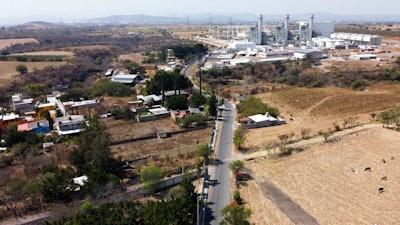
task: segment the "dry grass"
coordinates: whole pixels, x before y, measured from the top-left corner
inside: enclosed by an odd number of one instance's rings
[[[266,179],[272,182],[318,221],[321,225],[328,224],[399,224],[400,206],[397,198],[400,194],[400,189],[397,188],[400,177],[398,160],[400,160],[398,150],[400,142],[400,133],[379,127],[375,127],[352,135],[346,136],[342,146],[342,142],[326,143],[314,146],[290,157],[278,159],[265,159],[246,163],[246,167],[252,170],[253,177],[257,180],[262,180]],[[258,224],[292,224],[288,220],[282,217],[281,213],[272,206],[270,201],[260,196],[258,188],[254,181],[250,181],[248,186],[243,186],[241,191],[243,196],[247,201],[249,207],[253,209],[252,221]],[[385,187],[385,193],[379,193],[378,187]],[[364,167],[371,167],[371,172],[364,171]],[[339,156],[343,149],[343,159]],[[388,181],[381,180],[385,175]],[[386,163],[382,163],[382,159],[386,159]],[[392,155],[395,159],[391,160]]]
[[[35,52],[28,52],[13,54],[11,55],[21,55],[38,56],[73,56],[74,54],[73,52],[69,51],[39,51]]]
[[[109,50],[110,48],[110,46],[108,45],[88,45],[84,46],[72,46],[59,49],[62,51],[66,51],[83,50],[87,50],[102,49]]]
[[[21,44],[33,42],[38,43],[38,41],[36,39],[32,38],[15,38],[13,39],[0,39],[0,50],[12,45],[17,44]]]
[[[28,71],[39,70],[49,66],[58,67],[67,64],[67,62],[27,62],[7,61],[0,61],[0,79],[8,79],[12,77],[14,75],[18,74],[16,70],[16,66],[21,64],[25,65],[28,69]]]
[[[286,119],[287,124],[282,126],[254,129],[249,131],[245,138],[253,141],[245,143],[245,147],[254,151],[261,150],[280,143],[278,136],[285,134],[295,133],[294,139],[301,139],[301,130],[309,127],[311,135],[317,135],[320,131],[335,130],[334,123],[342,127],[344,120],[350,117],[357,117],[357,123],[366,123],[370,121],[370,113],[374,113],[378,114],[383,110],[399,105],[400,99],[399,90],[400,84],[383,84],[369,87],[367,91],[362,92],[339,88],[335,87],[312,89],[293,87],[286,87],[273,92],[269,92],[256,95],[261,99],[271,105],[279,108],[282,117]]]
[[[132,54],[127,54],[121,55],[117,58],[122,61],[125,60],[127,60],[138,63],[139,64],[141,64],[144,59],[144,57],[140,54],[142,53],[130,53]]]

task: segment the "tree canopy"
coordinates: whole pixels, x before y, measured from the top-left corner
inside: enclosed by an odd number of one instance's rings
[[[243,117],[258,114],[265,114],[267,111],[271,116],[275,116],[275,117],[279,115],[279,110],[276,108],[270,106],[266,103],[264,103],[259,99],[253,96],[250,96],[247,100],[240,102],[239,106],[238,107],[238,111]]]
[[[153,94],[160,95],[164,89],[164,91],[176,90],[179,95],[179,90],[184,90],[188,88],[193,86],[193,85],[190,80],[186,77],[180,74],[174,72],[158,71],[157,71],[155,75],[146,83],[146,90],[147,94]]]

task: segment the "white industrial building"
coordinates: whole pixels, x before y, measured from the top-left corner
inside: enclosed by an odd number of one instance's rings
[[[312,58],[316,59],[320,59],[323,58],[323,54],[324,55],[322,51],[315,50],[311,49],[304,49],[300,50],[295,50],[293,54],[294,59],[303,59],[307,57],[309,54]]]
[[[382,42],[382,37],[378,35],[365,34],[349,33],[332,33],[330,36],[331,38],[336,39],[340,39],[358,42],[367,43],[371,45],[380,45]]]
[[[232,42],[231,44],[230,42],[227,48],[229,49],[238,50],[240,51],[241,50],[254,49],[256,46],[257,45],[253,42]]]

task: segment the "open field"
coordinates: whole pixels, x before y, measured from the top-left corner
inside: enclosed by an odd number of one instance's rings
[[[15,38],[13,39],[0,39],[0,50],[5,48],[14,44],[21,44],[33,42],[38,43],[38,41],[36,39],[32,38]]]
[[[400,213],[398,181],[400,177],[400,155],[398,149],[400,142],[400,132],[384,128],[380,123],[370,124],[371,120],[370,112],[378,115],[381,111],[400,105],[399,84],[380,84],[371,86],[365,91],[355,91],[334,87],[313,89],[284,86],[256,96],[272,106],[278,107],[287,124],[279,126],[249,130],[246,135],[246,142],[244,147],[253,152],[252,156],[265,156],[246,162],[245,166],[253,178],[240,188],[242,196],[253,213],[251,221],[257,224],[277,224],[281,225],[300,224],[299,221],[294,222],[281,210],[287,206],[283,200],[272,197],[270,184],[276,187],[292,201],[298,205],[321,225],[330,224],[400,224]],[[296,147],[300,147],[305,150],[284,158],[270,158],[267,153],[261,154],[260,150],[270,149],[280,144],[279,135],[295,133],[293,140],[301,140],[300,131],[304,128],[309,128],[314,138],[296,143]],[[367,125],[342,131],[344,136],[342,144],[340,134],[327,143],[318,132],[322,131],[335,130],[334,123],[343,128],[344,120],[351,117],[356,118],[356,123]],[[383,194],[378,191],[379,187],[385,188]],[[370,167],[372,171],[364,171],[365,167]],[[388,180],[381,180],[384,176]]]
[[[19,73],[15,70],[16,66],[21,64],[25,65],[28,69],[28,71],[39,70],[49,66],[58,67],[67,64],[67,62],[28,62],[8,61],[0,61],[0,79],[7,79],[11,78],[12,75],[18,74]]]
[[[59,49],[62,51],[66,51],[83,50],[89,50],[100,49],[104,49],[109,50],[110,48],[110,46],[108,45],[87,45],[83,46],[72,46]]]
[[[356,118],[356,123],[369,123],[371,118],[370,113],[374,113],[379,114],[380,111],[388,109],[392,107],[400,105],[399,84],[382,84],[368,87],[368,91],[354,91],[335,87],[319,88],[312,89],[295,87],[285,87],[272,91],[256,95],[260,99],[274,107],[278,107],[282,116],[288,123],[282,126],[254,129],[247,133],[246,139],[251,140],[243,146],[253,151],[262,150],[269,146],[273,146],[280,143],[279,135],[295,133],[294,139],[300,139],[300,133],[303,128],[310,129],[310,136],[316,135],[321,131],[335,130],[334,123],[343,128],[343,121],[351,117]]]
[[[398,204],[400,193],[398,186],[400,163],[399,165],[400,155],[398,149],[400,142],[400,132],[384,128],[376,126],[344,137],[343,143],[339,140],[335,142],[327,143],[322,142],[289,157],[277,159],[259,159],[247,162],[245,166],[250,170],[254,180],[248,182],[248,186],[242,186],[241,192],[248,205],[253,211],[252,221],[258,224],[294,224],[260,191],[265,180],[271,182],[298,204],[310,215],[314,217],[320,225],[331,224],[400,224],[400,205]],[[384,187],[384,192],[379,194],[379,187]],[[364,171],[365,167],[370,167],[372,171]],[[381,180],[384,176],[388,180]],[[385,163],[381,160],[385,158]]]
[[[127,60],[138,63],[139,64],[141,64],[144,59],[144,58],[141,53],[129,53],[131,54],[127,54],[121,55],[117,58],[122,61],[125,60]]]
[[[38,51],[36,52],[26,52],[22,53],[12,54],[10,55],[20,55],[37,56],[73,56],[74,54],[73,52],[69,51]]]
[[[182,165],[194,164],[195,152],[198,144],[207,143],[209,141],[212,128],[208,128],[174,135],[170,137],[161,139],[152,139],[117,145],[111,147],[114,157],[120,157],[124,160],[132,160],[145,157],[146,159],[145,165],[156,165],[160,167],[165,171],[179,167]],[[170,118],[160,119],[160,120],[137,123],[132,121],[120,120],[115,120],[111,118],[103,120],[108,127],[107,131],[110,135],[112,141],[118,141],[142,137],[154,134],[156,132],[168,132],[182,130]]]

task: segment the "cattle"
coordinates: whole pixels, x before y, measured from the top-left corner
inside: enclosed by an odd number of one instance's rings
[[[386,163],[385,159],[382,159],[382,162],[385,163]]]
[[[391,160],[394,160],[395,159],[394,156],[391,156]]]
[[[382,187],[381,187],[378,189],[379,193],[383,193],[384,192],[384,188]]]
[[[387,179],[387,177],[385,176],[381,178],[381,180],[386,181]]]
[[[349,169],[353,172],[355,172],[355,169],[352,167]]]
[[[371,167],[367,167],[363,170],[366,171],[371,171]]]

